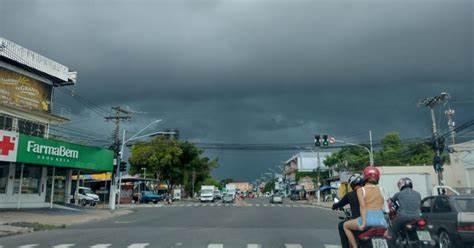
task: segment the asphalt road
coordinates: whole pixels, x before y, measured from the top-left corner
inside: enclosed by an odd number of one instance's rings
[[[318,207],[287,202],[277,205],[269,204],[268,199],[252,199],[232,205],[219,203],[207,204],[182,202],[167,206],[144,208],[137,208],[135,213],[103,221],[73,226],[64,229],[32,233],[19,236],[0,238],[0,244],[3,248],[16,247],[53,247],[57,248],[78,247],[91,247],[95,248],[122,247],[138,248],[145,247],[170,248],[239,248],[243,247],[252,248],[276,248],[280,247],[297,248],[338,247],[337,214],[327,209],[322,209]]]

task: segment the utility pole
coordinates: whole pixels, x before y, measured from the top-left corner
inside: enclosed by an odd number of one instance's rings
[[[125,110],[118,106],[111,108],[115,111],[115,115],[104,117],[108,121],[113,121],[115,125],[113,136],[114,141],[113,148],[115,155],[115,165],[116,170],[112,174],[110,190],[109,199],[109,208],[114,211],[116,206],[115,206],[117,187],[118,181],[117,180],[121,172],[120,171],[121,145],[120,134],[119,136],[120,130],[120,122],[122,121],[131,120],[131,115],[130,117],[131,112]]]
[[[447,114],[448,122],[448,126],[451,138],[451,142],[453,146],[455,143],[455,134],[456,136],[455,127],[455,123],[453,119],[455,112],[455,110],[450,107],[445,111],[446,116]]]
[[[369,131],[370,148],[369,158],[370,162],[370,166],[374,166],[374,162],[373,149],[372,131],[370,130]]]
[[[439,148],[445,146],[442,144],[440,144],[440,140],[438,136],[435,113],[434,108],[438,105],[445,102],[446,100],[450,98],[449,94],[443,91],[440,95],[432,97],[425,98],[419,102],[419,106],[423,105],[424,106],[429,108],[430,110],[432,122],[432,137],[434,146],[433,146],[436,154],[433,160],[435,169],[438,175],[438,184],[443,186],[443,175],[442,171],[443,171],[441,164],[441,152]]]

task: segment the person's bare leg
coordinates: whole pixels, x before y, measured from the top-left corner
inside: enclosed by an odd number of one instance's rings
[[[350,220],[345,222],[343,227],[350,244],[352,248],[357,248],[357,243],[356,241],[353,233],[352,230],[359,230],[359,226],[357,222],[357,219],[353,219],[355,220]]]

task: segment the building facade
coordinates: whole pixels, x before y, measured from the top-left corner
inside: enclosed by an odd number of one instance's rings
[[[70,203],[72,196],[72,175],[84,172],[112,171],[113,163],[113,153],[105,149],[86,146],[49,138],[49,125],[58,125],[68,122],[66,118],[53,114],[53,97],[55,88],[62,87],[75,84],[77,74],[65,66],[10,41],[0,37],[0,208],[46,207],[51,206],[55,203]]]

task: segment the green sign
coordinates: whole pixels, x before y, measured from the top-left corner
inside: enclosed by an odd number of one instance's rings
[[[48,139],[20,134],[18,144],[17,162],[36,164],[40,164],[59,167],[77,168],[86,170],[101,171],[112,171],[113,165],[113,152],[110,150],[94,147],[86,146],[55,140]]]

